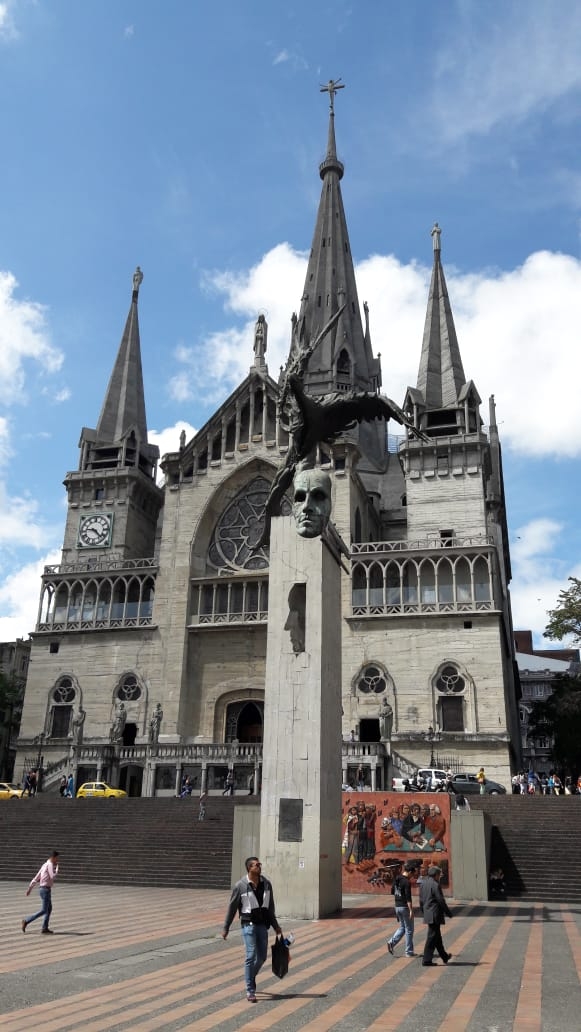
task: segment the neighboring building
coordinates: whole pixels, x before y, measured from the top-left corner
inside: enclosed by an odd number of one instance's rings
[[[269,374],[266,360],[268,327],[263,316],[257,320],[250,373],[194,438],[163,458],[164,487],[156,486],[158,450],[148,444],[138,325],[138,269],[125,329],[96,429],[81,429],[79,469],[66,475],[68,505],[61,564],[45,569],[22,725],[21,756],[29,754],[33,739],[43,734],[45,759],[54,774],[73,761],[81,776],[108,777],[135,792],[172,794],[185,771],[210,790],[219,787],[229,766],[234,765],[238,786],[259,782],[263,716],[268,586],[268,550],[253,550],[261,535],[263,506],[274,475],[288,448],[278,383]],[[471,770],[484,763],[490,776],[508,785],[512,768],[521,763],[509,590],[510,570],[500,446],[493,399],[486,433],[475,384],[465,378],[441,261],[440,228],[433,227],[433,267],[417,384],[407,390],[405,412],[425,438],[403,437],[391,452],[384,421],[358,424],[331,447],[321,446],[320,457],[333,479],[333,520],[352,554],[352,575],[343,577],[343,682],[344,780],[350,780],[363,762],[370,786],[385,789],[392,773],[425,764],[435,746],[446,761]],[[368,306],[362,319],[340,185],[344,169],[336,154],[333,106],[331,102],[327,154],[319,169],[323,187],[299,313],[292,318],[292,345],[313,338],[344,303],[342,316],[310,357],[304,380],[310,393],[380,390],[381,366],[372,351]],[[385,696],[392,711],[387,742],[380,726],[380,707]],[[162,722],[151,720],[159,702]]]
[[[548,736],[538,735],[533,738],[529,736],[529,721],[534,703],[548,698],[553,692],[554,679],[559,675],[573,675],[579,673],[580,654],[579,649],[571,648],[565,649],[539,650],[533,649],[532,631],[515,631],[514,635],[517,651],[516,655],[521,686],[521,696],[519,707],[523,761],[525,768],[547,773],[552,766],[551,753],[552,741]]]
[[[0,673],[3,677],[4,692],[0,692],[0,779],[11,780],[13,776],[17,742],[20,726],[31,647],[30,641],[17,638],[15,642],[0,643]]]

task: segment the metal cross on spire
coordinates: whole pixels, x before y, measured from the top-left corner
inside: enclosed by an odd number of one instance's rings
[[[341,78],[334,80],[330,79],[326,85],[321,85],[320,92],[328,92],[330,99],[330,110],[333,115],[334,113],[334,97],[338,90],[345,88],[345,84],[341,84]]]

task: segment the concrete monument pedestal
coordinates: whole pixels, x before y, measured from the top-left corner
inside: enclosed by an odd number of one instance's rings
[[[279,517],[272,521],[270,549],[269,612],[274,615],[268,622],[260,840],[260,855],[266,875],[273,880],[278,918],[315,919],[341,910],[341,581],[342,567],[338,556],[323,539],[299,537],[292,517]]]

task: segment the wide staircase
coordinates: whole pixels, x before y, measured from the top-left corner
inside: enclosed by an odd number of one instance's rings
[[[491,850],[491,868],[502,867],[505,877],[508,897],[552,902],[581,903],[581,796],[513,796],[469,795],[470,808],[484,810],[490,817],[493,827]]]
[[[205,821],[198,821],[198,800],[194,798],[63,799],[59,796],[39,794],[35,797],[0,802],[0,880],[30,880],[54,847],[61,855],[60,880],[73,883],[120,884],[228,889],[231,884],[231,868],[234,802],[238,805],[252,805],[253,796],[234,797],[210,796],[207,802]]]

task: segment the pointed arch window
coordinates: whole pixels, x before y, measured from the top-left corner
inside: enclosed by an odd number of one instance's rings
[[[466,725],[465,704],[466,681],[455,664],[446,664],[441,669],[435,680],[436,704],[438,723],[443,732],[464,732]]]
[[[71,678],[67,677],[61,677],[52,691],[49,724],[49,738],[65,738],[69,735],[73,711],[73,705],[76,695],[75,687]]]

